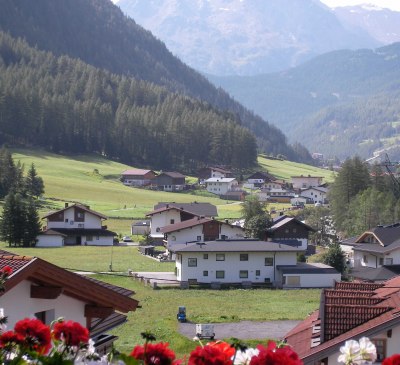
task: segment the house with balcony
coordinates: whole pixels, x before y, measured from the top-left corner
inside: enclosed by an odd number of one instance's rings
[[[328,203],[327,197],[328,193],[328,189],[325,187],[316,186],[318,187],[312,187],[300,190],[300,196],[306,198],[308,202],[309,201],[315,204],[315,203],[326,204]]]
[[[239,185],[237,180],[234,178],[210,178],[205,181],[207,191],[217,195],[225,195],[230,191],[234,191],[239,189]]]
[[[153,170],[137,169],[129,169],[122,172],[121,177],[121,181],[122,181],[124,185],[131,186],[139,187],[146,186],[150,185],[157,175]]]
[[[182,222],[169,225],[162,227],[161,231],[164,235],[164,245],[169,249],[178,244],[185,244],[191,242],[202,242],[213,241],[219,239],[240,239],[245,237],[245,233],[243,228],[239,226],[229,224],[226,220],[225,222],[216,220],[212,218],[202,217],[199,216]]]
[[[341,250],[345,253],[348,266],[351,268],[350,275],[360,280],[377,281],[385,280],[400,274],[400,223],[395,224],[375,227],[366,231],[359,236],[340,241]]]
[[[228,178],[233,177],[233,173],[229,170],[225,168],[219,167],[203,167],[205,168],[201,168],[198,172],[198,180],[200,184],[204,184],[205,180],[209,179],[210,178]]]
[[[38,235],[36,247],[58,247],[68,245],[89,245],[108,246],[113,245],[113,240],[117,233],[107,230],[107,226],[103,226],[103,221],[108,218],[104,215],[92,210],[87,206],[80,204],[71,204],[65,203],[65,208],[47,214],[42,219],[46,220],[45,226],[40,234]]]
[[[341,353],[340,348],[349,340],[359,340],[363,337],[367,337],[375,344],[377,355],[376,363],[381,363],[383,359],[399,352],[398,347],[400,335],[400,277],[398,276],[383,283],[337,282],[333,289],[323,289],[321,296],[320,308],[312,313],[284,336],[285,341],[299,356],[305,365],[314,365],[318,364],[339,365],[338,358]]]
[[[108,353],[111,349],[113,342],[119,337],[106,333],[127,321],[127,313],[135,310],[138,306],[138,301],[132,298],[133,291],[109,284],[71,272],[39,258],[35,257],[23,256],[0,250],[0,267],[9,266],[14,270],[5,282],[5,291],[0,293],[1,306],[8,319],[7,327],[13,328],[16,322],[27,317],[36,317],[49,326],[54,320],[61,317],[78,322],[89,330],[90,338],[94,340],[97,352],[101,355]]]
[[[316,187],[322,184],[323,178],[324,177],[316,176],[310,176],[312,175],[305,176],[302,175],[298,176],[293,176],[291,177],[291,181],[293,188],[297,190],[304,189],[312,187]]]
[[[334,283],[340,279],[340,273],[328,265],[320,264],[309,264],[297,263],[297,253],[304,252],[302,248],[291,246],[277,242],[252,240],[248,239],[229,240],[228,239],[204,242],[198,242],[174,245],[171,249],[176,254],[176,273],[177,281],[202,284],[219,284],[223,285],[230,284],[244,284],[248,285],[267,284],[275,287],[290,288],[333,287]]]
[[[174,192],[175,191],[180,191],[185,189],[186,183],[186,176],[178,172],[162,172],[156,177],[152,181],[152,185],[156,187],[158,190]]]

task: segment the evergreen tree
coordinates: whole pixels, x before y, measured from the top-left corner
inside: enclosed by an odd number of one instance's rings
[[[26,216],[25,205],[19,193],[10,192],[5,199],[2,216],[0,222],[0,234],[2,239],[8,243],[11,248],[12,245],[17,246],[21,246],[23,243],[25,235],[25,226]]]
[[[37,173],[34,165],[33,162],[29,170],[25,179],[25,190],[27,195],[35,197],[38,197],[44,193],[44,186],[43,179],[37,175]]]
[[[323,263],[329,265],[333,267],[339,272],[342,274],[345,272],[346,268],[345,260],[345,256],[339,244],[335,243],[330,246],[328,250],[325,254],[323,258]]]
[[[24,224],[24,230],[23,247],[34,247],[37,241],[37,237],[41,231],[40,217],[39,216],[35,201],[31,198],[28,198],[26,202],[25,211],[25,216],[26,218]]]
[[[263,239],[265,238],[265,231],[270,225],[270,218],[269,214],[265,211],[265,204],[264,204],[258,200],[257,196],[250,196],[242,205],[242,215],[245,220],[244,228],[247,235],[254,238]]]

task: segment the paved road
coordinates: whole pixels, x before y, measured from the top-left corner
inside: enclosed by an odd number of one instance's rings
[[[301,321],[287,320],[283,320],[279,321],[258,322],[248,321],[243,321],[235,323],[222,323],[214,324],[215,337],[219,339],[235,337],[236,338],[244,340],[249,339],[282,339],[285,334],[297,325]],[[195,324],[191,323],[179,323],[179,329],[180,333],[189,338],[193,338],[195,335]]]

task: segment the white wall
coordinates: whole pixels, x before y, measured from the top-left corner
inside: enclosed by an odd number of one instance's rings
[[[283,288],[291,288],[295,287],[304,288],[325,288],[323,287],[329,288],[333,287],[336,281],[341,281],[341,277],[340,273],[334,273],[330,274],[287,274],[285,275],[287,278],[293,276],[300,276],[300,286],[292,285],[283,285]]]
[[[173,219],[175,224],[181,221],[180,218],[180,212],[177,210],[173,209],[164,212],[153,214],[151,217],[150,228],[151,236],[163,236],[163,234],[158,230],[157,232],[157,228],[161,228],[165,226],[170,224],[171,219]]]
[[[400,265],[400,249],[398,249],[387,254],[373,254],[360,251],[356,250],[354,252],[354,264],[355,266],[359,265],[367,267],[378,268],[382,266],[387,264]],[[380,263],[380,259],[383,259],[383,265]],[[391,264],[388,260],[392,259]],[[377,246],[378,248],[378,243]]]
[[[305,176],[303,177],[292,177],[292,182],[294,190],[295,189],[299,189],[303,188],[314,187],[320,185],[322,181],[322,179],[318,177],[309,177]]]
[[[241,252],[248,255],[248,261],[240,261],[240,252],[225,252],[225,261],[216,261],[216,253],[210,253],[205,250],[204,252],[186,253],[182,253],[179,258],[177,254],[176,266],[178,270],[177,280],[186,281],[190,279],[197,279],[198,282],[207,283],[215,282],[228,283],[236,283],[245,281],[258,282],[264,282],[265,278],[269,278],[271,282],[277,281],[277,272],[274,273],[274,267],[277,265],[295,265],[297,260],[295,252],[276,253],[275,258],[275,262],[273,266],[265,266],[265,257],[274,258],[274,252]],[[197,258],[197,267],[188,267],[188,258]],[[242,270],[248,270],[248,278],[240,278],[238,273]],[[216,278],[216,271],[225,271],[225,278]],[[208,271],[208,276],[203,276],[203,271]],[[208,254],[208,259],[204,258],[203,254]],[[260,270],[260,275],[256,275],[256,270]]]
[[[224,194],[238,186],[238,181],[234,180],[230,182],[220,182],[222,181],[216,182],[207,182],[206,180],[207,187],[207,191],[219,195],[224,195]]]
[[[64,222],[55,222],[47,221],[47,229],[54,228],[75,228],[96,229],[101,229],[102,223],[101,218],[85,211],[84,216],[84,222],[76,222],[74,215],[74,207],[70,207],[70,208],[64,211]],[[65,220],[67,219],[69,220],[66,223]]]
[[[304,197],[311,199],[314,203],[319,203],[324,204],[324,203],[326,199],[326,193],[315,189],[309,189],[309,190],[301,192],[301,196]]]
[[[55,318],[63,317],[67,320],[77,321],[84,326],[86,326],[86,319],[84,316],[84,309],[85,303],[62,294],[57,298],[52,300],[46,299],[35,299],[30,297],[30,289],[31,283],[28,281],[23,281],[12,289],[4,294],[1,298],[1,307],[4,308],[5,315],[8,316],[8,321],[7,325],[8,329],[12,329],[17,321],[29,317],[33,317],[33,314],[38,312],[50,310],[55,310]]]
[[[81,245],[94,246],[112,246],[113,244],[113,237],[111,236],[92,236],[90,237],[86,236],[82,236],[82,238]],[[89,238],[93,239],[90,241],[87,239]]]
[[[64,240],[63,236],[57,235],[39,235],[38,234],[37,239],[36,247],[60,247],[64,245]]]

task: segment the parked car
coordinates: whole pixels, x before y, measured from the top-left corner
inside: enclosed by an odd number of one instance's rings
[[[129,236],[124,236],[122,240],[124,242],[133,242],[131,237]]]

